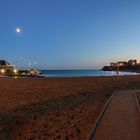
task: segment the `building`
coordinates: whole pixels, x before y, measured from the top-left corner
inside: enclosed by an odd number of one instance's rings
[[[4,60],[0,60],[0,75],[7,75],[5,76],[10,75],[16,75],[17,71],[14,65],[12,65],[8,62]]]
[[[137,65],[137,60],[130,60],[127,62],[129,63],[127,64],[132,66],[133,65]]]
[[[110,66],[116,66],[116,63],[112,62],[111,61]]]
[[[120,61],[116,63],[118,67],[119,66],[127,66],[129,64],[125,61]]]

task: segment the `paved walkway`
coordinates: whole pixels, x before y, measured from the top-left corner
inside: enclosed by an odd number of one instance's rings
[[[111,102],[108,107],[97,129],[93,138],[93,140],[140,140],[140,113],[137,106],[134,94],[137,91],[117,91],[113,97]]]

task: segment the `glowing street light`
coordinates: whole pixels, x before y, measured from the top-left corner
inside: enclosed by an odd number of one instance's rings
[[[5,70],[3,69],[1,69],[1,73],[4,74],[5,72]]]

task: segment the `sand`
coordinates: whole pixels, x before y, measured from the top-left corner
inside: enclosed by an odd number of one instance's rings
[[[138,107],[140,108],[140,92],[137,92],[137,95],[136,93],[139,105]]]
[[[83,140],[87,139],[96,120],[104,104],[113,92],[118,89],[140,89],[140,76],[123,76],[118,79],[117,77],[112,77],[74,78],[20,78],[16,79],[8,78],[1,78],[0,81],[0,139],[5,140],[58,140],[56,139],[65,140]]]

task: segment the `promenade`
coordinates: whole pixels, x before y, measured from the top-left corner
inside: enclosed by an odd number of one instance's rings
[[[99,124],[93,137],[93,140],[136,140],[140,139],[140,114],[137,103],[136,102],[135,93],[139,91],[133,91],[129,90],[131,91],[119,91],[115,92],[115,93],[110,104],[109,105],[104,115]]]

